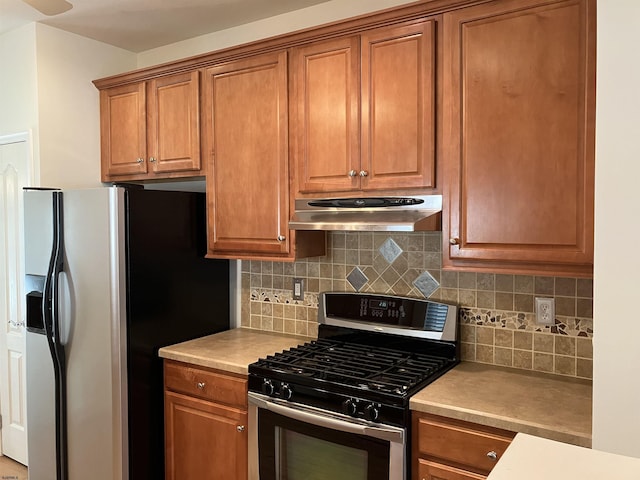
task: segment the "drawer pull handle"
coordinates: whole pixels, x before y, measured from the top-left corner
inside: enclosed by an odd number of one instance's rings
[[[486,454],[487,457],[493,460],[497,460],[498,456],[496,452],[495,451],[491,451]]]
[[[203,382],[197,382],[196,386],[197,386],[198,389],[203,390],[205,386],[205,383]]]
[[[244,425],[240,425],[236,427],[237,431],[239,432],[243,432],[245,431],[245,427]]]

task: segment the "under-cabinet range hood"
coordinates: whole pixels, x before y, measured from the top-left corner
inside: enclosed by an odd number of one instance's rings
[[[442,195],[427,195],[426,196],[338,198],[330,199],[297,199],[295,203],[295,213],[289,224],[290,229],[297,230],[314,230],[379,231],[440,231],[441,227]]]

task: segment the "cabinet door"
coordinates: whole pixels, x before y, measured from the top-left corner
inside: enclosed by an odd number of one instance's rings
[[[545,2],[538,0],[511,0],[462,9],[444,15],[444,130],[444,154],[446,182],[444,193],[445,209],[450,213],[443,220],[444,266],[482,266],[483,261],[515,272],[549,270],[554,273],[590,274],[593,260],[595,21],[595,3],[590,0]]]
[[[123,176],[147,173],[146,126],[146,101],[145,82],[107,89],[100,92],[101,154],[102,181],[110,181],[109,176]]]
[[[435,103],[435,21],[425,21],[411,25],[377,29],[362,34],[362,139],[361,186],[363,190],[434,187]]]
[[[224,480],[233,479],[246,480],[248,462],[247,415],[246,411],[225,407],[207,401],[165,391],[165,420],[166,480],[196,479],[201,480]]]
[[[483,480],[487,478],[486,476],[470,472],[446,465],[419,459],[418,468],[418,480]]]
[[[291,62],[292,82],[292,150],[295,157],[297,187],[299,192],[306,193],[329,191],[346,191],[359,189],[360,182],[357,174],[360,170],[360,136],[359,128],[360,122],[359,99],[360,92],[359,57],[359,37],[348,37],[296,48],[292,52]]]
[[[154,172],[174,172],[194,170],[200,170],[199,77],[199,71],[185,73],[158,78],[150,81],[147,101],[148,123],[148,147],[149,161]]]
[[[209,254],[238,252],[242,253],[285,254],[289,251],[288,232],[289,200],[288,169],[287,58],[285,52],[262,55],[206,69],[204,101],[205,107],[205,148],[208,164],[207,178]]]

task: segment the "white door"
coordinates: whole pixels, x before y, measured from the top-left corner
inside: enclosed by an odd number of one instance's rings
[[[2,418],[0,442],[0,453],[26,465],[27,461],[26,411],[25,326],[24,278],[23,265],[24,260],[23,240],[22,187],[28,186],[30,159],[30,137],[27,133],[0,137],[0,414]]]

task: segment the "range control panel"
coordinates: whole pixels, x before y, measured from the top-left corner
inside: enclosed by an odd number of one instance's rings
[[[453,314],[453,319],[455,323],[456,307],[446,304],[425,300],[402,297],[370,294],[338,293],[322,293],[323,305],[323,314],[328,319],[350,320],[360,322],[376,323],[392,327],[399,327],[432,332],[442,332],[449,317]]]

